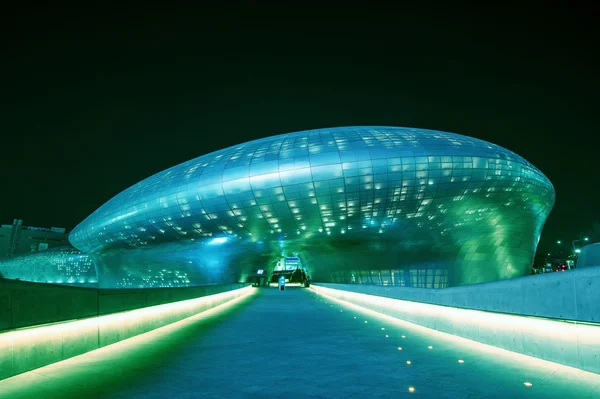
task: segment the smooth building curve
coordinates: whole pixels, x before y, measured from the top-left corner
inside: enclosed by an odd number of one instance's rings
[[[109,200],[74,229],[69,238],[73,246],[95,257],[101,286],[139,287],[193,285],[243,281],[252,270],[272,268],[281,256],[297,253],[315,281],[398,285],[434,288],[491,281],[529,274],[535,251],[544,223],[554,204],[555,194],[552,184],[537,168],[515,153],[485,141],[447,132],[397,127],[341,127],[284,134],[251,141],[198,157],[145,179]]]

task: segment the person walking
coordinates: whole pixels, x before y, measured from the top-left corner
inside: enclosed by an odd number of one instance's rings
[[[283,276],[282,275],[279,279],[279,283],[280,291],[284,291],[285,285],[285,277]]]

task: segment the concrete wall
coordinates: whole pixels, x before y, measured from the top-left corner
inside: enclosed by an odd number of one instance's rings
[[[95,316],[98,314],[98,291],[93,289],[37,283],[0,279],[0,331],[55,322]]]
[[[595,244],[590,244],[583,247],[579,256],[577,260],[577,268],[588,267],[593,267],[600,266],[600,243],[593,243]]]
[[[0,332],[0,379],[6,378],[97,349],[181,320],[253,292],[253,288],[245,284],[231,284],[216,286],[143,290],[98,290],[31,283],[0,281],[0,319],[4,324],[5,330]],[[24,325],[30,326],[26,328],[16,328]]]
[[[558,319],[591,322],[600,322],[600,267],[590,267],[562,272],[541,274],[487,283],[455,287],[440,290],[386,286],[376,286],[344,284],[313,283],[322,286],[391,298],[461,308]]]
[[[57,322],[73,320],[119,312],[210,295],[243,287],[249,284],[230,284],[194,287],[117,290],[86,288],[0,279],[0,331]]]
[[[523,354],[600,374],[600,326],[596,324],[566,322],[561,320],[598,321],[600,310],[599,294],[600,267],[585,269],[577,269],[569,272],[538,275],[511,280],[439,290],[410,289],[398,287],[382,287],[318,283],[312,286],[316,292],[358,305],[393,317],[435,330]],[[545,316],[553,319],[543,319],[538,316]]]

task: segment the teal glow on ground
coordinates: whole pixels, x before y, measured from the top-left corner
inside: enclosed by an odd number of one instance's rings
[[[0,381],[0,397],[4,399],[23,398],[251,398],[424,398],[600,398],[600,376],[549,363],[513,361],[510,354],[498,355],[477,346],[463,345],[435,334],[426,334],[416,328],[396,325],[375,316],[323,298],[304,288],[290,287],[282,293],[274,288],[258,289],[256,294],[243,299],[223,312],[212,312],[58,363]]]

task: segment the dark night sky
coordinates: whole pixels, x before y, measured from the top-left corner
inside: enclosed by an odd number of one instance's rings
[[[593,27],[600,16],[599,8],[575,9],[550,7],[525,9],[515,6],[463,9],[356,8],[347,5],[341,8],[279,8],[255,6],[166,10],[148,6],[138,9],[58,9],[12,10],[0,16],[2,53],[1,96],[2,145],[0,223],[11,223],[13,218],[23,218],[28,225],[73,227],[110,198],[140,180],[166,168],[217,149],[261,137],[305,129],[350,125],[387,125],[419,127],[453,132],[488,140],[518,153],[540,168],[554,184],[558,199],[544,230],[542,243],[573,239],[600,220],[598,148],[600,87],[597,39]]]

